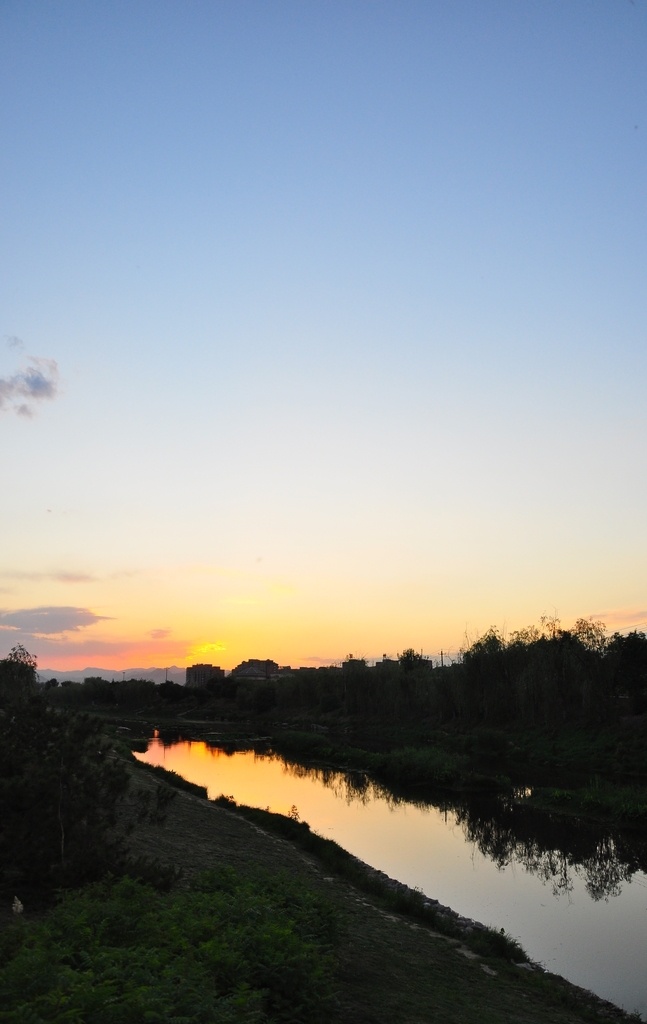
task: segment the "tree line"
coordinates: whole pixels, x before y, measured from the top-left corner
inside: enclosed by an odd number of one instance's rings
[[[402,723],[429,720],[440,725],[455,721],[469,728],[476,726],[560,727],[577,723],[592,725],[647,711],[647,636],[637,631],[607,637],[604,624],[581,619],[569,628],[563,628],[557,619],[543,619],[539,625],[520,630],[507,637],[493,627],[462,651],[459,659],[451,665],[435,664],[408,648],[394,661],[368,666],[365,660],[349,656],[340,668],[299,668],[289,676],[274,681],[239,684],[234,699],[241,710],[273,710],[286,714],[293,711],[381,718]]]
[[[235,698],[241,708],[253,711],[257,705],[284,713],[295,710],[387,719],[396,723],[430,720],[438,724],[457,722],[469,728],[478,725],[536,727],[557,727],[578,723],[593,725],[629,715],[638,715],[647,710],[647,636],[637,631],[607,637],[604,624],[581,619],[569,628],[563,628],[557,619],[543,619],[539,625],[520,630],[507,637],[493,627],[462,651],[459,660],[449,665],[435,664],[408,648],[396,660],[369,667],[363,659],[348,657],[340,668],[300,669],[280,680],[238,687]]]
[[[577,723],[592,725],[647,711],[647,635],[636,631],[608,636],[603,623],[580,619],[565,629],[556,618],[543,618],[538,626],[531,626],[506,636],[494,626],[467,647],[451,665],[436,664],[409,648],[396,658],[369,666],[364,659],[350,656],[338,667],[300,668],[274,679],[214,679],[204,687],[188,689],[170,681],[159,685],[140,679],[111,681],[90,677],[81,685],[64,685],[50,691],[51,700],[70,706],[157,707],[190,700],[197,704],[214,704],[223,712],[241,716],[306,714],[321,716],[358,716],[404,723],[425,719],[440,724],[456,721],[468,728],[475,726],[561,727]]]

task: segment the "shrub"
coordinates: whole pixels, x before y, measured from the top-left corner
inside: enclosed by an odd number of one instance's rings
[[[166,769],[162,766],[149,764],[140,760],[139,764],[142,769],[163,781],[174,788],[188,792],[206,799],[208,794],[207,787],[191,782],[173,770]]]
[[[265,1021],[316,1024],[330,1020],[334,999],[332,982],[335,963],[333,951],[339,936],[338,919],[328,903],[286,876],[260,874],[244,879],[228,868],[198,878],[191,890],[165,895],[129,878],[103,881],[65,898],[44,922],[32,926],[20,921],[0,935],[0,1022],[38,1021],[43,1022],[84,1021],[93,1024],[139,1024],[143,1021],[205,1022],[260,1024]]]
[[[0,805],[4,814],[0,834],[0,882],[10,889],[23,884],[49,893],[59,886],[75,886],[98,879],[107,871],[122,871],[127,861],[125,836],[137,820],[162,820],[166,802],[174,795],[165,788],[144,792],[132,787],[126,763],[115,754],[111,740],[104,733],[99,719],[51,707],[42,696],[33,696],[14,706],[12,715],[0,716]]]

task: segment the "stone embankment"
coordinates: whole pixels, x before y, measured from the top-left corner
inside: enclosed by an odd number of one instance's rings
[[[467,935],[475,931],[484,931],[488,930],[487,926],[475,920],[462,916],[451,908],[442,904],[438,900],[429,898],[419,890],[411,888],[404,883],[392,878],[382,871],[374,868],[350,854],[352,860],[361,867],[368,878],[372,881],[379,883],[382,888],[394,894],[401,894],[405,896],[418,897],[421,901],[420,905],[423,911],[427,911],[434,922],[441,922],[453,925],[457,932]]]
[[[429,914],[429,923],[447,925],[456,938],[467,937],[475,932],[492,930],[482,923],[463,916],[450,908],[397,880],[392,878],[382,871],[372,867],[351,854],[353,861],[362,868],[367,877],[389,892],[406,896],[417,896],[423,911]],[[584,1001],[599,1015],[604,1016],[611,1020],[624,1022],[637,1019],[619,1007],[587,990],[572,985],[559,976],[550,975],[540,964],[529,961],[525,953],[519,948],[525,960],[512,961],[515,967],[525,971],[536,972],[556,978],[559,982],[568,986],[572,991],[581,993]],[[491,968],[483,967],[487,974],[496,974]],[[463,947],[460,951],[470,956],[475,957]]]

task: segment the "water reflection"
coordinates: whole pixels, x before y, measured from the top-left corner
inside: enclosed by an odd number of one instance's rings
[[[567,894],[573,890],[574,876],[584,879],[586,891],[593,900],[606,900],[620,894],[624,882],[630,881],[635,871],[647,869],[647,849],[644,843],[598,826],[534,810],[522,802],[502,799],[497,801],[455,804],[454,811],[468,841],[473,843],[501,869],[515,862],[550,885],[554,895]]]
[[[173,742],[167,735],[152,742],[142,760],[162,765],[207,788],[212,798],[224,793],[239,802],[289,814],[293,805],[312,828],[379,869],[466,915],[506,931],[519,940],[532,959],[626,1008],[647,1015],[647,998],[642,951],[647,942],[647,843],[635,836],[533,810],[521,788],[500,799],[388,788],[358,770],[341,771],[325,765],[304,765],[262,746],[244,751],[236,744]]]
[[[286,756],[263,743],[253,747],[254,761],[280,764],[285,775],[300,780],[308,780],[322,786],[347,805],[379,802],[392,809],[402,805],[409,805],[424,811],[432,808],[453,816],[469,844],[473,845],[500,870],[516,864],[536,876],[557,896],[566,896],[573,891],[575,879],[581,878],[587,893],[594,902],[620,896],[624,883],[630,882],[636,871],[647,872],[647,842],[631,835],[563,816],[533,809],[525,800],[531,790],[520,786],[504,796],[462,795],[388,787],[359,770],[341,770],[324,765],[304,764]],[[241,753],[240,744],[207,741],[198,743],[217,757],[229,758]],[[159,744],[168,749],[182,740],[178,731],[168,731],[159,736]]]
[[[390,807],[407,804],[423,809],[432,807],[445,813],[452,812],[468,843],[472,844],[500,870],[512,865],[519,865],[549,885],[554,896],[568,895],[573,890],[575,878],[580,877],[589,896],[596,901],[618,896],[637,871],[647,871],[647,843],[631,836],[596,825],[533,809],[523,799],[530,791],[522,787],[506,796],[484,797],[452,796],[395,790],[373,780],[364,773],[301,764],[269,749],[260,756],[281,762],[286,773],[294,778],[315,780],[348,804],[358,802],[365,805],[374,800],[385,802]]]

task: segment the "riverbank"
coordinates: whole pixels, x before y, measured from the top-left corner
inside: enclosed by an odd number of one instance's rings
[[[150,683],[151,693],[110,691],[112,703],[101,702],[101,694],[86,686],[50,690],[48,698],[56,704],[73,707],[90,706],[92,713],[109,722],[127,715],[134,729],[149,736],[154,726],[161,730],[165,740],[180,737],[226,745],[238,737],[248,746],[261,736],[287,756],[360,769],[391,786],[434,787],[454,792],[503,792],[521,789],[539,807],[575,817],[588,818],[643,832],[647,826],[647,714],[620,714],[618,707],[609,719],[559,721],[549,725],[531,727],[516,719],[503,728],[456,717],[447,722],[433,715],[395,719],[369,708],[363,714],[351,714],[341,706],[334,710],[319,708],[265,707],[262,701],[239,705],[226,690],[218,693],[173,686],[172,700],[166,698]]]
[[[465,943],[467,936],[443,934],[419,915],[396,910],[383,878],[363,886],[352,883],[312,851],[305,852],[288,839],[247,818],[234,807],[219,806],[191,793],[179,792],[169,808],[165,827],[143,826],[131,839],[135,855],[158,857],[163,863],[183,867],[186,879],[207,868],[223,864],[235,866],[242,874],[262,868],[271,872],[285,872],[302,880],[303,885],[327,894],[345,923],[345,933],[339,959],[337,1021],[352,1024],[414,1024],[431,1019],[472,1024],[502,1024],[514,1019],[517,1024],[538,1024],[546,1021],[567,1024],[590,1020],[616,1020],[629,1019],[618,1009],[553,976],[515,964],[499,956],[479,955]],[[153,786],[155,777],[134,765],[140,784]]]
[[[540,809],[643,833],[647,827],[647,779],[638,769],[641,764],[633,748],[643,735],[645,723],[630,732],[631,750],[618,753],[619,741],[616,732],[584,733],[571,732],[550,736],[539,731],[508,736],[494,730],[477,730],[471,733],[436,732],[423,737],[401,731],[393,736],[371,733],[352,739],[328,727],[315,724],[308,730],[282,727],[269,720],[234,723],[219,723],[187,716],[159,724],[165,743],[184,737],[232,748],[267,748],[291,760],[365,772],[378,781],[410,793],[423,789],[456,793],[516,793],[526,803]],[[630,762],[634,768],[633,773],[619,774],[620,757],[626,770]]]

